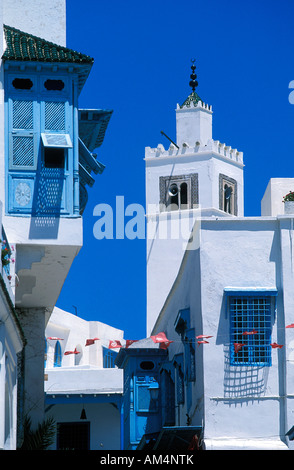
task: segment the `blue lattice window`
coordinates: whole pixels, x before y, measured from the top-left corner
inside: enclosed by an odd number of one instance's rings
[[[45,130],[61,131],[65,131],[66,127],[65,104],[64,102],[56,101],[46,101],[45,104],[45,127],[44,125]]]
[[[9,142],[10,147],[9,158],[9,168],[17,170],[32,170],[36,169],[37,162],[36,139],[34,131],[34,102],[31,100],[13,99],[11,102],[11,130]]]
[[[73,151],[73,125],[74,121],[72,99],[72,89],[66,76],[55,78],[45,72],[37,77],[33,73],[28,76],[11,73],[7,74],[6,89],[6,109],[7,115],[6,144],[8,149],[7,156],[7,200],[6,207],[8,212],[13,214],[41,216],[50,216],[71,215],[78,212],[78,205],[73,202],[77,200],[77,183],[74,188],[73,173],[74,169],[78,170]]]
[[[258,365],[271,366],[271,335],[273,316],[273,297],[262,292],[258,294],[255,293],[229,296],[230,334],[230,361],[232,365]]]

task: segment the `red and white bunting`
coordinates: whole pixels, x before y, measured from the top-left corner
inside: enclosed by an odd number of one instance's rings
[[[241,350],[244,345],[245,347],[245,344],[241,343],[234,343],[234,350],[236,354]]]
[[[250,331],[246,331],[242,333],[243,337],[245,335],[251,335],[259,333],[254,329],[255,330]]]
[[[87,339],[85,345],[86,346],[88,346],[96,343],[94,342],[100,339],[96,337],[97,338]]]
[[[108,348],[111,349],[121,348],[122,346],[120,342],[121,341],[115,340],[111,340],[113,341],[109,341],[109,345]]]
[[[65,351],[64,355],[77,354],[78,354],[81,352],[79,351],[75,348],[75,350],[73,351]]]

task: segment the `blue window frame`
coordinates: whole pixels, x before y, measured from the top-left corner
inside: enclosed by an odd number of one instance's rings
[[[115,366],[115,360],[118,353],[114,351],[107,348],[103,347],[103,367],[106,368],[114,368]]]
[[[246,292],[229,295],[228,299],[229,303],[230,325],[230,361],[232,365],[256,365],[271,366],[271,339],[273,303],[272,304],[273,293],[270,295],[265,292]]]
[[[64,75],[57,78],[44,69],[44,74],[38,75],[20,76],[15,71],[7,74],[6,104],[7,122],[6,134],[7,156],[7,208],[8,213],[23,215],[46,216],[50,215],[59,216],[68,216],[74,214],[73,197],[76,191],[73,186],[73,172],[78,169],[74,155],[73,142],[73,131],[74,123],[72,99],[73,95],[69,79]],[[26,79],[33,85],[27,88],[22,85],[17,88],[12,84]],[[59,87],[59,82],[63,83],[63,88]]]
[[[180,335],[184,345],[184,352],[185,374],[185,381],[192,382],[196,380],[195,359],[195,332],[194,328],[190,328],[190,308],[186,308],[179,311],[178,315],[175,322],[175,331]]]
[[[62,359],[62,355],[61,346],[59,341],[57,341],[55,346],[54,355],[54,367],[61,367]]]

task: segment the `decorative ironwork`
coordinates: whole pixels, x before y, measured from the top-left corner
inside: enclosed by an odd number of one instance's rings
[[[203,104],[203,102],[195,90],[198,85],[197,76],[195,72],[196,68],[195,63],[195,58],[191,60],[192,63],[192,67],[191,65],[192,72],[190,76],[191,79],[189,83],[192,89],[192,91],[185,101],[180,107],[182,108],[185,107],[189,107],[192,105],[197,106],[197,105],[200,100]]]
[[[192,70],[192,74],[190,76],[191,80],[189,84],[191,86],[192,90],[193,94],[194,93],[196,88],[198,85],[198,81],[196,80],[197,76],[195,73],[196,66],[194,65],[195,61],[195,59],[193,59],[191,60],[192,64],[191,68]]]

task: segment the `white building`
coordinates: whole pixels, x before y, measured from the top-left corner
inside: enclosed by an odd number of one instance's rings
[[[45,372],[46,416],[53,417],[57,427],[56,441],[50,449],[101,450],[119,450],[121,445],[121,412],[123,384],[123,371],[114,366],[114,361],[119,349],[110,347],[114,340],[124,346],[123,331],[97,321],[87,321],[72,314],[55,307],[46,328],[46,353]]]
[[[20,354],[25,344],[25,337],[15,310],[14,303],[14,286],[11,282],[13,272],[14,264],[6,262],[10,257],[12,247],[9,245],[2,223],[2,205],[0,201],[0,218],[1,238],[0,247],[1,251],[0,266],[0,450],[12,450],[16,448],[17,444],[17,414],[19,402],[18,398],[21,394],[21,381],[19,377],[21,373],[21,365],[19,360]]]
[[[44,420],[44,336],[46,324],[54,307],[73,261],[78,254],[83,242],[83,211],[87,202],[87,187],[94,184],[93,174],[101,174],[104,168],[92,152],[101,145],[112,111],[97,109],[79,109],[79,95],[91,70],[93,59],[87,55],[66,48],[66,0],[53,0],[50,4],[44,0],[3,0],[0,5],[0,176],[0,200],[3,204],[3,222],[9,243],[14,247],[15,271],[11,273],[10,285],[14,287],[13,300],[18,318],[26,340],[26,345],[22,352],[24,389],[19,418],[20,429],[24,416],[30,416],[33,429]]]
[[[247,449],[279,450],[291,447],[287,432],[293,427],[294,395],[294,329],[286,328],[294,322],[293,214],[285,214],[282,198],[294,184],[294,178],[283,180],[271,179],[263,199],[261,217],[243,217],[243,153],[212,139],[212,109],[193,91],[184,104],[176,108],[177,141],[166,150],[160,145],[155,149],[146,148],[146,201],[149,236],[147,247],[147,329],[149,336],[163,331],[171,342],[169,349],[169,373],[174,403],[173,425],[178,426],[192,425],[202,427],[202,438],[206,449],[234,450]],[[194,230],[192,243],[188,236],[176,235],[176,230],[183,221],[189,221],[189,228]],[[167,227],[173,230],[174,236],[163,236]],[[176,207],[170,208],[172,202]]]

